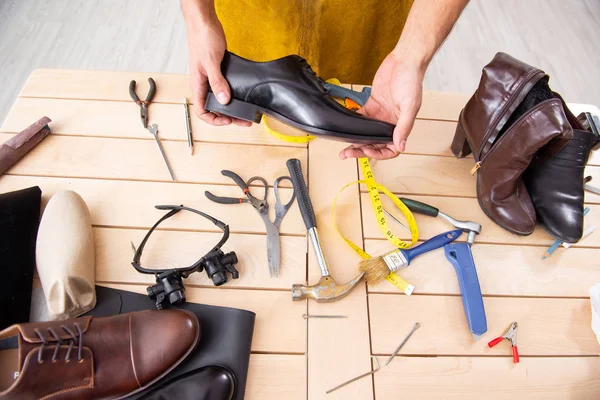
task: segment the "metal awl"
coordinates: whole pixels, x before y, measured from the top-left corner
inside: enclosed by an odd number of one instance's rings
[[[396,349],[387,361],[385,365],[387,366],[393,359],[405,344],[416,330],[420,327],[420,323],[416,322],[411,330]]]
[[[361,375],[351,379],[327,391],[326,394],[328,394],[343,387],[347,385],[363,378],[371,375],[377,372],[380,368],[377,357],[373,356],[372,357],[374,366],[373,370]]]
[[[154,137],[156,141],[162,156],[164,160],[168,170],[173,182],[177,181],[176,180],[174,174],[171,167],[164,150],[162,145],[158,137],[158,128],[157,124],[152,124],[147,128],[149,131]]]
[[[338,319],[347,318],[347,316],[343,315],[314,315],[304,314],[302,315],[304,319],[313,318],[336,319]]]

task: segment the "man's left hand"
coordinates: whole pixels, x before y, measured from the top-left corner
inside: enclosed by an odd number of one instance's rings
[[[381,160],[394,158],[405,151],[407,139],[412,129],[417,114],[421,106],[422,96],[422,86],[425,70],[418,65],[399,59],[395,54],[391,53],[384,60],[375,75],[370,98],[358,112],[370,117],[388,122],[396,125],[393,134],[393,143],[385,144],[363,144],[350,146],[339,153],[340,159],[368,157]]]

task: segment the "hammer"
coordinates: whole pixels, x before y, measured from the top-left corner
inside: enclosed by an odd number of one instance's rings
[[[291,159],[286,162],[298,201],[299,208],[315,252],[322,276],[317,284],[309,286],[296,284],[292,286],[292,299],[295,301],[309,298],[313,299],[317,302],[333,302],[347,296],[358,283],[365,273],[362,273],[343,285],[338,285],[330,275],[320,242],[316,226],[316,220],[313,208],[302,172],[301,164],[298,159]]]
[[[463,221],[457,220],[442,212],[438,209],[430,205],[411,199],[401,197],[400,200],[413,212],[434,217],[440,217],[448,222],[457,229],[459,229],[468,234],[467,242],[470,245],[474,244],[475,236],[481,232],[481,225],[477,223],[469,221]],[[384,210],[388,216],[392,218],[405,229],[408,230],[408,228],[395,218],[388,212]]]

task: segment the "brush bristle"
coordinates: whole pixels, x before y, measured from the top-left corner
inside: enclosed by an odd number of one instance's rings
[[[359,266],[359,270],[365,273],[365,278],[369,285],[373,285],[379,283],[388,276],[391,272],[387,265],[381,256],[367,259],[360,261]]]

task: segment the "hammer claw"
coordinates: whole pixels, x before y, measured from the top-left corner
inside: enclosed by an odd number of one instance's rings
[[[330,302],[338,300],[348,295],[363,277],[364,273],[362,273],[343,285],[338,285],[330,275],[322,276],[318,283],[312,286],[300,285],[293,285],[292,292],[293,300],[313,299],[317,302]]]

